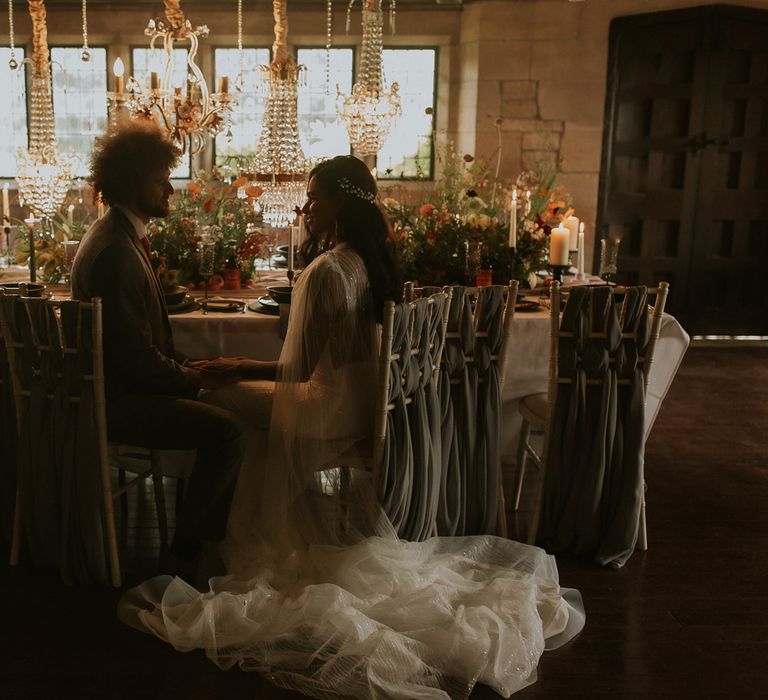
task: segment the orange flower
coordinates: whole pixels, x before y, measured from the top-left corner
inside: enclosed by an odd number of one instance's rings
[[[435,205],[428,203],[423,205],[419,209],[419,214],[423,217],[428,217],[432,215],[435,210]]]
[[[233,181],[231,184],[232,187],[237,188],[241,187],[247,184],[249,181],[248,177],[244,176],[241,176]]]
[[[201,193],[203,189],[201,185],[195,182],[190,182],[186,184],[186,189],[193,194],[197,195]]]
[[[203,202],[203,206],[204,210],[208,213],[211,211],[214,205],[214,198],[210,197]]]
[[[260,197],[263,193],[263,189],[255,185],[253,185],[245,188],[245,195],[254,199]]]

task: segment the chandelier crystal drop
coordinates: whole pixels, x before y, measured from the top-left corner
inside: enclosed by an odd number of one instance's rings
[[[161,77],[160,71],[151,71],[148,82],[143,83],[131,76],[124,84],[122,74],[122,62],[115,66],[115,91],[106,93],[112,122],[116,122],[118,112],[125,107],[131,117],[158,121],[178,147],[193,154],[202,150],[207,143],[207,139],[224,131],[230,134],[232,113],[238,99],[229,91],[229,78],[220,78],[217,92],[210,92],[202,72],[196,62],[200,39],[208,36],[209,30],[206,25],[193,27],[182,11],[179,0],[164,0],[165,9],[164,18],[150,19],[144,32],[149,38],[150,49],[153,53],[160,42],[165,60]],[[173,85],[173,49],[180,42],[189,42],[185,85]],[[241,16],[242,4],[238,1],[238,42],[241,42],[242,21]]]
[[[305,178],[308,167],[299,136],[297,109],[298,86],[303,67],[295,63],[287,47],[287,21],[285,0],[274,0],[273,7],[275,22],[275,41],[273,45],[273,60],[269,66],[260,66],[267,95],[263,124],[254,157],[249,167],[250,174],[263,190],[260,202],[265,222],[271,226],[283,228],[291,225],[295,217],[295,209],[303,203],[305,192]]]
[[[53,217],[63,202],[71,182],[73,161],[59,153],[55,135],[51,88],[51,75],[50,58],[47,40],[46,14],[43,0],[28,0],[33,30],[33,47],[29,126],[29,149],[19,149],[17,154],[16,177],[21,198],[38,216]]]
[[[346,97],[339,93],[339,114],[346,124],[350,142],[355,152],[361,155],[374,155],[382,148],[394,121],[401,114],[401,106],[397,83],[393,83],[388,91],[385,85],[382,68],[383,36],[383,13],[381,0],[364,0],[362,15],[363,32],[360,65],[357,76],[350,95]]]

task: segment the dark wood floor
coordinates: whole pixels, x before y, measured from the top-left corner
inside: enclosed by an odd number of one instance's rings
[[[585,631],[566,647],[543,655],[537,682],[516,696],[522,698],[768,698],[768,348],[696,348],[689,351],[647,446],[649,552],[635,554],[621,571],[605,570],[576,561],[560,560],[561,582],[581,590],[588,613]],[[15,700],[31,698],[229,700],[284,700],[302,697],[276,688],[257,676],[234,669],[223,673],[200,653],[180,654],[154,638],[121,625],[114,615],[120,592],[101,588],[69,588],[59,583],[54,574],[0,566],[1,631],[4,646],[0,657],[0,697]],[[142,557],[133,560],[127,577],[130,585],[150,572],[154,533],[144,528],[130,529]],[[498,696],[487,688],[477,688],[472,700],[489,700]]]

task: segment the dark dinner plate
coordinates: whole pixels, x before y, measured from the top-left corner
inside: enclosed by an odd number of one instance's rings
[[[540,307],[539,303],[535,301],[524,299],[518,299],[515,305],[515,312],[530,312],[538,310]]]
[[[202,301],[202,305],[207,308],[207,312],[233,313],[242,312],[245,307],[245,302],[237,299],[223,298],[210,298],[206,301]]]
[[[264,314],[278,316],[279,314],[279,307],[277,303],[268,296],[262,296],[248,305],[248,309],[251,311]]]
[[[169,315],[181,314],[190,312],[200,308],[199,304],[195,299],[190,296],[186,296],[182,302],[176,304],[168,305],[167,310]]]

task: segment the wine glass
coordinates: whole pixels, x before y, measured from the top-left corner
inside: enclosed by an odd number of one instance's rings
[[[619,248],[621,240],[609,238],[600,240],[600,260],[599,275],[605,282],[610,281],[617,272],[617,265]]]
[[[75,256],[79,245],[79,240],[66,240],[61,243],[63,250],[63,258],[64,280],[68,285],[71,281],[71,273]]]
[[[263,229],[264,241],[261,250],[266,252],[266,261],[268,270],[273,270],[273,263],[272,259],[277,241],[277,231],[272,225],[266,225]]]
[[[204,292],[203,313],[207,315],[208,288],[209,278],[214,274],[215,268],[215,243],[210,237],[203,237],[200,242],[198,247],[200,256],[199,273],[204,279]]]
[[[12,263],[11,240],[11,227],[9,219],[5,219],[3,225],[2,234],[0,237],[0,268],[10,267]]]

